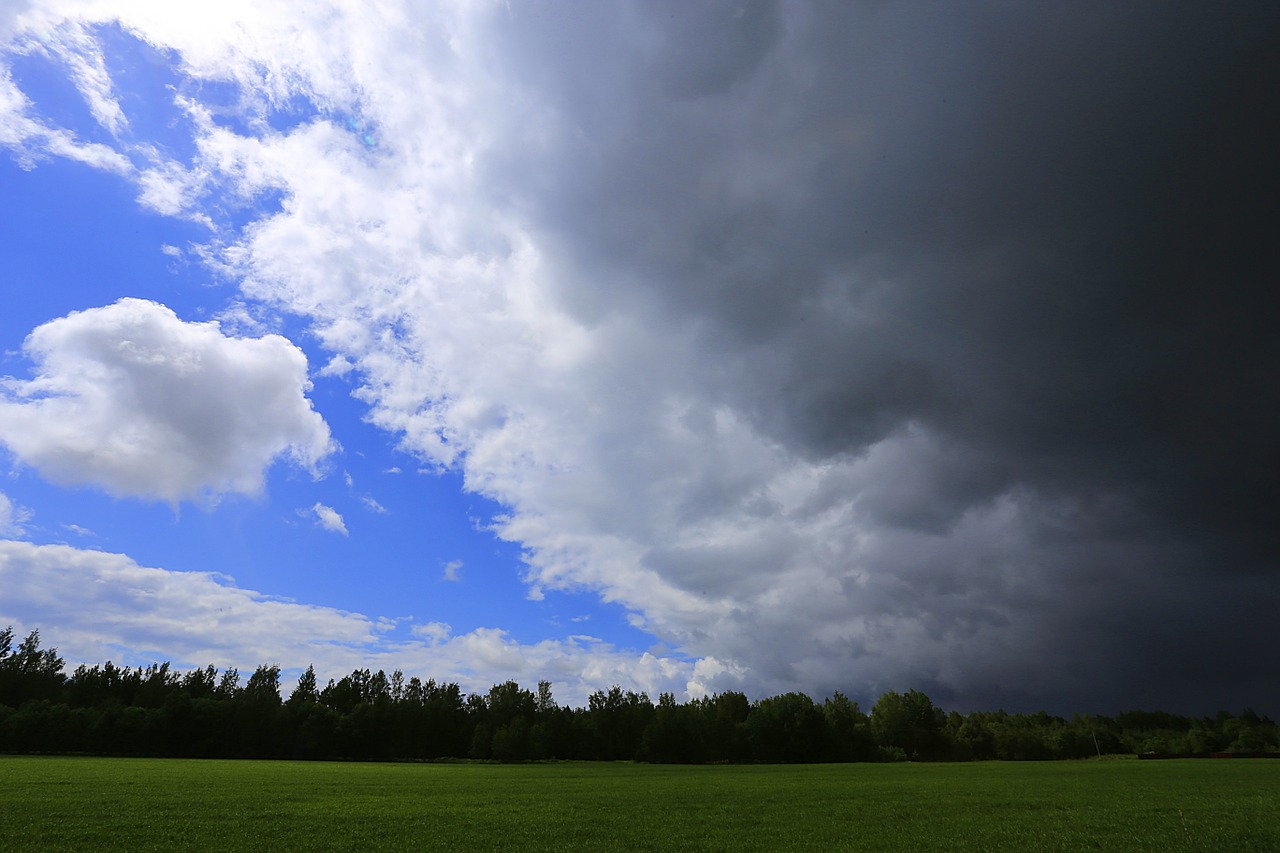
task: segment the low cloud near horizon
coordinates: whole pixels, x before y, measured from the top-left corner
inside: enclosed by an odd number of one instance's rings
[[[585,706],[588,696],[601,681],[651,693],[696,691],[699,668],[682,661],[621,651],[588,636],[522,645],[500,628],[482,628],[456,635],[438,622],[411,629],[411,640],[392,639],[394,621],[280,599],[238,587],[232,578],[200,572],[173,572],[139,565],[124,555],[69,547],[0,540],[0,580],[5,592],[0,624],[14,627],[16,637],[39,628],[44,648],[56,647],[71,669],[81,663],[96,665],[112,659],[117,665],[141,666],[170,660],[179,672],[214,664],[218,669],[238,668],[243,679],[259,665],[282,665],[287,686],[310,664],[323,682],[366,667],[438,679],[444,674],[470,692],[486,692],[491,685],[515,677],[530,685],[549,679],[560,702]],[[8,608],[20,609],[25,619],[9,620]],[[61,593],[54,598],[46,593],[52,583]],[[147,599],[149,607],[138,608],[137,599]]]
[[[461,472],[467,488],[506,507],[496,532],[522,548],[529,588],[590,591],[627,609],[635,625],[696,663],[633,656],[654,684],[866,697],[916,686],[944,707],[1112,711],[1140,706],[1204,713],[1226,706],[1280,710],[1275,615],[1280,604],[1280,524],[1276,523],[1280,291],[1275,200],[1280,197],[1280,6],[1198,5],[715,2],[323,4],[330,14],[301,14],[296,4],[206,3],[141,7],[51,2],[1,24],[70,56],[107,21],[179,58],[195,153],[190,162],[147,163],[121,132],[99,167],[134,177],[143,204],[191,217],[217,213],[206,199],[280,192],[286,203],[206,250],[249,300],[299,315],[354,383],[372,422],[429,465]],[[172,501],[207,490],[254,491],[265,464],[282,453],[314,465],[329,451],[328,429],[306,400],[306,359],[282,337],[244,341],[129,301],[51,321],[31,336],[40,387],[11,382],[0,404],[0,436],[17,456],[57,480]],[[178,380],[181,365],[99,347],[102,312],[117,312],[227,366],[237,403],[214,407],[232,440],[222,453],[165,456],[184,465],[144,478],[129,446],[92,459],[68,437],[29,426],[68,393],[90,403],[83,416],[217,446],[142,396],[141,373]],[[234,83],[257,122],[217,122],[199,101],[199,81]],[[0,99],[22,157],[60,156],[18,100]],[[516,653],[481,631],[446,640],[455,667]],[[126,559],[57,552],[51,566],[134,573]],[[349,614],[323,613],[324,629],[366,643],[376,628]],[[100,402],[66,365],[101,371],[119,395]],[[312,105],[315,117],[279,130],[265,120],[297,100]],[[252,346],[270,377],[240,373],[232,355]],[[84,93],[109,127],[113,94],[100,86]],[[36,553],[3,542],[12,565],[31,566]],[[589,656],[559,649],[586,680]],[[237,408],[258,394],[283,404]],[[550,646],[528,664],[553,666]]]

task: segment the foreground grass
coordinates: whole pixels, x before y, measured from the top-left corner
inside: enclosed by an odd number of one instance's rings
[[[322,763],[27,757],[0,757],[0,850],[405,850],[1127,850],[1280,851],[1280,761],[1202,761],[687,767],[572,763],[535,765]]]

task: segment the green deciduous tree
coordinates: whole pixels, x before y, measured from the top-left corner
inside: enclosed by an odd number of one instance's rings
[[[934,706],[928,696],[918,690],[909,690],[906,694],[889,691],[882,695],[873,706],[870,716],[871,728],[880,746],[900,750],[908,758],[914,760],[932,760],[943,757],[944,749],[943,729],[945,717],[942,711]]]

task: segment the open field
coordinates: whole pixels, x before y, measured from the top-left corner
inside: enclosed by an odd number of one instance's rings
[[[713,766],[702,767],[572,763],[528,765],[315,763],[0,756],[0,850],[373,850],[377,849],[508,850],[1127,850],[1280,851],[1280,761],[1117,761],[953,764]]]

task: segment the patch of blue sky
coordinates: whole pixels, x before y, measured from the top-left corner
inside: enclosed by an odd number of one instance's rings
[[[209,111],[211,121],[217,126],[248,138],[260,138],[270,133],[286,133],[314,121],[322,116],[321,111],[307,98],[300,94],[293,94],[283,102],[268,103],[258,98],[249,98],[238,83],[228,80],[184,78],[178,85],[182,95],[198,103]]]
[[[256,112],[246,109],[243,91],[237,83],[229,80],[203,79],[186,79],[181,85],[181,94],[206,108],[214,124],[242,136],[255,137],[260,135],[260,126],[255,124]]]
[[[27,114],[48,127],[67,129],[82,141],[98,143],[116,147],[116,141],[110,131],[100,125],[93,116],[86,101],[67,73],[67,69],[51,57],[38,52],[26,54],[9,55],[7,59],[13,81],[30,102]]]
[[[396,437],[365,422],[367,407],[351,396],[355,375],[344,378],[317,375],[330,356],[308,331],[305,318],[274,314],[268,306],[250,305],[251,311],[306,351],[315,384],[310,396],[344,450],[328,460],[327,476],[319,480],[283,461],[268,469],[264,493],[172,507],[162,503],[112,497],[94,486],[59,488],[0,451],[4,494],[35,514],[24,524],[29,540],[124,553],[144,566],[230,575],[237,587],[280,598],[398,620],[388,639],[409,639],[413,625],[447,622],[456,634],[497,626],[521,643],[586,634],[628,649],[650,649],[654,637],[629,625],[624,607],[601,602],[595,593],[546,591],[543,600],[530,600],[519,544],[502,541],[486,528],[504,507],[463,490],[460,472],[426,470],[419,459],[396,449]],[[0,375],[29,378],[31,366],[19,352],[23,339],[40,323],[130,296],[162,302],[187,321],[213,319],[239,299],[234,282],[222,279],[201,264],[188,248],[211,239],[206,227],[142,209],[131,182],[78,163],[49,159],[26,172],[9,157],[0,157],[0,288],[8,307],[0,317]],[[248,134],[261,134],[263,125],[245,118],[241,95],[234,84],[181,79],[172,58],[157,54],[125,32],[108,32],[107,65],[135,93],[122,99],[135,138],[162,141],[164,151],[178,153],[190,133],[172,102],[172,84]],[[47,120],[88,136],[97,124],[63,71],[29,61],[23,82]],[[240,208],[223,198],[208,212],[238,228],[279,208],[283,195],[272,190]],[[272,130],[283,132],[320,114],[302,98],[266,116]],[[378,133],[357,115],[325,115],[352,133],[372,152]],[[343,519],[346,535],[321,526],[314,507],[332,507]],[[229,333],[257,334],[256,330],[228,328]]]
[[[270,187],[257,191],[246,205],[240,210],[239,215],[247,221],[251,220],[256,221],[273,215],[282,211],[287,194],[285,190],[278,188]]]
[[[188,113],[175,103],[175,97],[184,87],[186,78],[181,74],[179,58],[174,53],[160,50],[115,25],[100,27],[95,33],[120,106],[129,122],[129,138],[136,140],[144,140],[168,157],[189,164],[194,160],[197,151],[194,139],[196,128]]]
[[[590,636],[612,644],[618,648],[641,652],[654,649],[663,656],[681,660],[693,660],[689,656],[679,653],[656,640],[654,635],[636,627],[630,621],[631,612],[621,604],[603,601],[595,591],[568,591],[546,590],[540,606],[544,621],[543,634],[571,636]]]
[[[478,495],[464,494],[457,472],[418,473],[419,461],[394,449],[395,438],[363,421],[366,406],[351,398],[352,384],[344,379],[318,376],[311,397],[345,451],[329,460],[329,475],[321,481],[282,462],[269,469],[265,493],[257,499],[231,495],[209,506],[183,505],[177,513],[167,505],[130,499],[117,500],[91,487],[64,489],[46,483],[35,471],[19,469],[4,485],[8,496],[37,513],[30,528],[34,541],[68,543],[126,553],[143,565],[186,571],[220,572],[233,576],[240,587],[377,616],[408,616],[417,622],[446,621],[458,631],[515,624],[516,632],[534,642],[540,617],[521,581],[519,549],[484,529],[501,508]],[[71,312],[108,304],[128,295],[165,303],[187,321],[213,319],[237,297],[231,283],[220,283],[192,257],[166,255],[160,248],[206,239],[204,228],[140,209],[127,182],[78,164],[54,160],[28,172],[11,163],[0,165],[0,186],[8,203],[0,206],[0,255],[5,258],[3,284],[10,309],[0,323],[0,373],[27,379],[31,367],[17,351],[33,327]],[[285,335],[305,350],[314,374],[330,357],[307,332],[305,320],[252,305],[269,331]],[[322,529],[308,510],[318,503],[334,508],[346,521],[348,536]],[[461,561],[458,582],[444,580],[446,564]],[[75,528],[93,531],[91,539],[74,532]]]
[[[539,618],[521,579],[520,546],[500,540],[488,529],[504,507],[480,495],[464,492],[460,472],[426,468],[417,457],[395,449],[395,437],[364,421],[365,407],[350,397],[351,385],[344,379],[318,377],[311,397],[345,450],[331,461],[332,474],[317,486],[321,502],[339,511],[347,523],[348,537],[321,530],[312,519],[307,524],[325,537],[311,537],[319,548],[336,536],[344,540],[333,547],[349,548],[352,552],[334,566],[337,573],[354,571],[350,580],[366,588],[341,595],[338,600],[364,599],[377,615],[411,616],[418,623],[443,620],[460,633],[479,627],[508,627]],[[277,486],[283,490],[302,486],[293,475]],[[446,566],[461,563],[461,567],[447,573]]]
[[[274,104],[264,117],[267,124],[272,130],[278,133],[287,133],[303,125],[311,123],[322,115],[320,109],[309,99],[301,94],[295,93],[282,103]]]
[[[602,602],[595,593],[546,591],[542,601],[529,600],[520,545],[498,539],[488,528],[507,508],[478,494],[465,492],[460,472],[425,469],[416,457],[396,450],[394,437],[364,421],[362,407],[350,401],[350,385],[345,379],[319,377],[311,396],[345,450],[331,461],[332,473],[317,488],[321,502],[341,512],[349,532],[346,537],[321,529],[311,517],[303,520],[311,528],[298,547],[315,551],[312,564],[336,589],[332,604],[374,616],[407,617],[397,633],[431,621],[447,622],[457,635],[482,627],[502,627],[516,642],[535,643],[550,636],[592,635],[623,648],[645,649],[653,644],[653,637],[629,624],[624,607]],[[277,504],[287,504],[284,492],[299,488],[297,504],[311,493],[298,476],[277,470],[272,486]],[[447,565],[460,562],[453,581],[446,576]],[[308,579],[300,575],[289,583],[304,586]],[[386,512],[370,507],[368,497]]]
[[[0,154],[0,286],[5,298],[5,311],[0,313],[0,350],[15,349],[36,325],[77,310],[109,304],[127,295],[168,304],[189,320],[197,313],[214,310],[226,299],[227,286],[218,287],[208,271],[185,254],[189,244],[209,239],[205,226],[147,211],[137,203],[135,187],[126,181],[79,163],[56,159],[42,161],[32,170],[23,170],[10,158]],[[11,366],[5,363],[0,372],[12,373]]]

